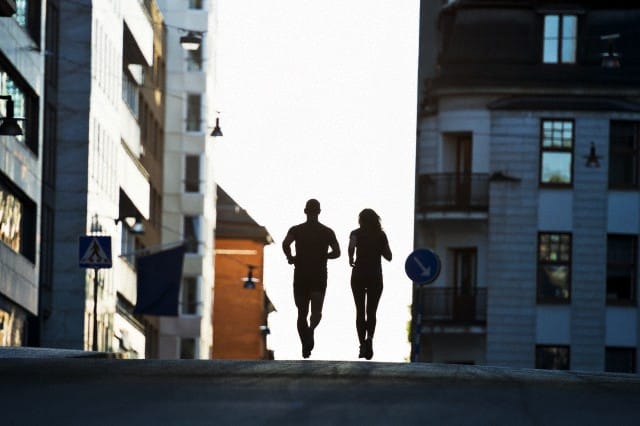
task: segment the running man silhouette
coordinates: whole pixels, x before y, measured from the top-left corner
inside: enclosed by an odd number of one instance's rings
[[[386,234],[381,228],[380,219],[376,212],[371,209],[363,209],[359,215],[359,228],[351,232],[348,247],[349,264],[353,267],[351,279],[351,286],[356,308],[356,329],[360,345],[359,358],[365,358],[369,361],[373,356],[373,350],[372,341],[376,325],[376,312],[383,288],[381,257],[391,262],[392,255]]]
[[[314,199],[309,199],[306,204],[304,211],[307,217],[306,222],[290,228],[282,244],[283,251],[287,258],[288,263],[294,265],[294,279],[293,286],[295,303],[298,311],[297,328],[302,346],[302,358],[308,358],[314,346],[314,331],[322,318],[322,310],[327,284],[327,259],[337,259],[340,255],[340,248],[333,230],[317,221],[320,211],[320,203]],[[295,256],[291,253],[291,243],[295,243]],[[310,308],[311,314],[308,322],[309,310]]]

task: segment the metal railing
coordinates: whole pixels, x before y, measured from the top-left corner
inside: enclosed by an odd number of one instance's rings
[[[419,176],[418,189],[419,193],[418,202],[419,211],[487,211],[489,202],[489,174],[481,174],[438,173],[440,174],[424,174]]]
[[[466,292],[462,292],[458,289],[448,287],[442,288],[432,288],[424,287],[420,290],[420,308],[423,321],[432,322],[464,323],[469,324],[473,323],[480,324],[486,324],[487,304],[487,288],[478,288],[472,289]]]

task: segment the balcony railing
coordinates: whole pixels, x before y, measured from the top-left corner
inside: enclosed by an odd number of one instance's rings
[[[420,212],[453,212],[457,211],[464,212],[487,212],[489,202],[489,174],[473,174],[441,173],[439,174],[425,174],[420,176],[418,186],[419,195],[418,206]]]
[[[462,292],[458,289],[450,288],[433,288],[423,287],[420,291],[420,307],[423,322],[436,322],[466,324],[486,324],[487,304],[487,288],[477,288],[466,292]]]

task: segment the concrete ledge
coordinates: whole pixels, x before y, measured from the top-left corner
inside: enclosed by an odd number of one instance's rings
[[[62,358],[117,358],[117,354],[111,353],[86,351],[80,350],[51,348],[29,347],[0,347],[0,360],[5,359],[39,359]]]
[[[640,389],[640,376],[624,374],[556,371],[497,367],[414,363],[389,363],[342,361],[233,361],[189,360],[130,360],[83,358],[84,359],[55,357],[42,359],[30,358],[0,359],[0,376],[7,378],[11,376],[22,377],[35,376],[40,377],[78,376],[98,378],[119,377],[139,378],[148,377],[163,377],[177,379],[212,379],[219,377],[277,378],[282,377],[350,378],[421,381],[426,380],[431,381],[495,383],[544,384],[567,386],[631,387]]]

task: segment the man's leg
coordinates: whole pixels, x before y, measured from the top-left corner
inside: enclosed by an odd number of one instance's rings
[[[300,286],[294,285],[294,300],[298,311],[297,324],[297,328],[302,347],[302,353],[304,358],[308,358],[310,354],[309,341],[308,337],[310,333],[310,329],[307,320],[309,309],[310,299],[308,291]]]

